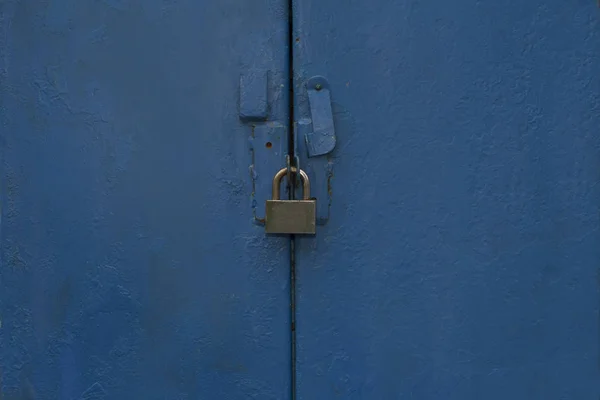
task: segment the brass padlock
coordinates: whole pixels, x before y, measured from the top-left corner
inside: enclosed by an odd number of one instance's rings
[[[310,198],[310,183],[307,174],[301,170],[291,169],[292,174],[298,172],[303,184],[303,200],[280,200],[280,188],[283,177],[287,175],[287,169],[283,167],[275,176],[273,180],[272,195],[272,200],[267,200],[266,204],[265,225],[266,233],[281,234],[316,234],[316,200]]]

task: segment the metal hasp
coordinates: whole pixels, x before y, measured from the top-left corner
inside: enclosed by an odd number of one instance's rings
[[[326,79],[321,76],[316,76],[309,79],[307,83],[307,88],[312,124],[312,132],[306,134],[305,139],[309,158],[324,155],[329,153],[335,148],[336,140],[331,103],[331,99],[329,85]]]
[[[309,118],[303,118],[297,121],[294,132],[295,138],[296,153],[302,161],[302,167],[311,179],[313,191],[313,196],[319,200],[317,206],[317,224],[325,225],[329,219],[332,197],[333,158],[332,153],[336,145],[336,137],[334,125],[332,99],[330,89],[330,85],[324,76],[313,76],[305,82],[306,94],[309,111]]]
[[[273,178],[272,199],[266,201],[266,215],[265,228],[267,234],[303,234],[314,235],[316,232],[316,200],[310,198],[310,182],[308,177],[304,171],[295,168],[291,168],[291,173],[298,173],[302,181],[303,187],[303,200],[280,200],[280,188],[283,177],[287,175],[288,169],[283,167]]]
[[[251,70],[240,76],[239,109],[239,115],[241,120],[246,122],[251,121],[266,121],[269,115],[268,86],[268,71],[256,70]]]
[[[272,171],[279,169],[282,163],[286,161],[286,156],[288,152],[287,123],[283,124],[277,118],[283,110],[277,105],[284,92],[285,85],[281,85],[281,77],[278,73],[273,74],[269,69],[255,66],[245,69],[241,74],[239,80],[239,118],[241,122],[247,125],[248,139],[251,160],[249,166],[249,173],[251,181],[251,191],[250,200],[252,212],[252,223],[263,226],[265,221],[264,208],[265,202],[271,198]]]

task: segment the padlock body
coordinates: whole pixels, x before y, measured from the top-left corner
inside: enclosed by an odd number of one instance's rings
[[[265,225],[266,233],[277,234],[316,234],[316,200],[267,200],[266,204]]]

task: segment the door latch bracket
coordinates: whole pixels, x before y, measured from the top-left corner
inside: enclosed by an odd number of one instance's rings
[[[294,129],[296,153],[312,183],[312,194],[317,200],[317,225],[324,225],[328,222],[332,200],[333,159],[331,154],[336,145],[336,139],[330,90],[330,86],[326,78],[322,76],[315,76],[306,81],[306,87],[309,106],[310,118],[303,118],[297,121]]]
[[[307,147],[308,157],[315,157],[325,155],[331,152],[335,148],[336,140],[330,92],[328,81],[323,76],[314,76],[307,81],[307,89],[312,125],[312,132],[305,133],[305,139]]]

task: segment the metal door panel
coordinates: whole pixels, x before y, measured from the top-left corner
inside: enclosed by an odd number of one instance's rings
[[[289,397],[289,244],[286,238],[265,238],[263,228],[253,223],[249,146],[251,127],[239,121],[238,98],[240,77],[246,70],[269,70],[270,119],[288,124],[287,2],[280,0],[258,2],[220,1],[8,1],[1,3],[1,30],[2,266],[0,276],[0,399],[284,399]]]
[[[597,6],[594,2],[530,1],[379,1],[296,0],[294,10],[294,64],[297,119],[311,117],[305,84],[312,76],[325,75],[330,85],[337,141],[332,157],[334,172],[330,187],[331,213],[327,225],[318,227],[316,238],[296,238],[297,304],[297,399],[590,399],[598,397],[598,315],[600,300],[597,275],[600,260],[599,193],[600,138],[598,52],[600,41]],[[304,165],[312,163],[304,152],[298,155]]]

